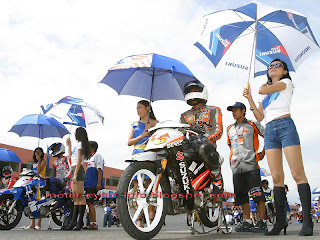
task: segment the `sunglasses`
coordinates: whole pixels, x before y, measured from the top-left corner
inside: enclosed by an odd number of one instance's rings
[[[266,68],[269,70],[273,68],[277,68],[280,67],[284,68],[283,64],[281,63],[274,63],[276,64],[271,64]]]

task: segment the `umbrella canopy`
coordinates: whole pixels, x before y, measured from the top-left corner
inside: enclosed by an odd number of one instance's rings
[[[108,70],[106,75],[100,82],[112,87],[119,95],[130,95],[148,99],[152,102],[159,100],[184,100],[183,88],[186,83],[197,79],[195,77],[191,72],[184,64],[177,60],[167,57],[152,53],[150,54],[146,54],[129,56],[121,60]]]
[[[0,161],[11,162],[15,162],[20,163],[21,161],[19,157],[12,151],[7,149],[1,148],[0,149]]]
[[[260,168],[260,176],[262,176],[267,177],[272,175],[265,169],[263,168]]]
[[[204,23],[199,41],[195,44],[209,59],[213,63],[215,67],[221,66],[229,70],[234,69],[247,73],[250,78],[251,64],[254,62],[254,72],[256,76],[267,74],[267,67],[273,59],[279,58],[287,63],[289,71],[295,71],[307,57],[320,48],[311,30],[306,17],[292,10],[283,10],[276,8],[257,2],[253,2],[238,8],[220,11],[209,14],[204,16]],[[252,62],[253,56],[255,57]]]
[[[316,188],[312,191],[312,194],[320,194],[320,187],[318,187]]]
[[[51,117],[38,114],[30,114],[32,115],[27,115],[20,119],[9,131],[9,132],[13,132],[19,135],[20,137],[25,136],[36,137],[40,139],[42,139],[50,137],[56,137],[61,138],[65,135],[69,133],[69,132],[64,125],[55,119]]]
[[[66,96],[57,102],[53,104],[49,104],[46,109],[42,105],[41,107],[45,116],[49,116],[54,118],[64,124],[68,124],[77,126],[86,127],[96,124],[103,124],[104,120],[104,117],[100,111],[86,102],[80,98],[75,98],[70,96]]]
[[[320,201],[320,196],[316,196],[318,197],[315,197],[311,200],[314,201]]]

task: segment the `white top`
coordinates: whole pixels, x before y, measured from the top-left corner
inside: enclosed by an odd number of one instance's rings
[[[290,79],[286,78],[280,81],[286,84],[286,89],[283,90],[279,92],[275,92],[267,95],[263,95],[263,97],[260,102],[261,102],[263,107],[266,124],[271,121],[277,118],[286,114],[290,114],[290,108],[293,91],[293,87],[292,82]]]
[[[73,149],[71,157],[71,166],[76,166],[76,165],[78,161],[79,148],[80,149],[82,149],[82,143],[80,142],[79,141],[74,149]],[[84,157],[83,158],[81,164],[83,163]]]
[[[104,160],[101,154],[99,153],[95,153],[87,162],[86,160],[87,164],[87,168],[92,167],[96,168],[97,170],[99,169],[103,170],[104,166]]]

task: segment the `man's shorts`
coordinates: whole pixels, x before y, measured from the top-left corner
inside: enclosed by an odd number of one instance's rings
[[[82,165],[81,164],[76,178],[77,181],[84,181],[85,179],[85,171]],[[72,166],[71,169],[72,172],[71,177],[72,178],[74,174],[76,166]]]
[[[235,205],[237,206],[249,203],[249,199],[248,192],[249,192],[255,202],[261,201],[265,201],[265,197],[262,188],[260,173],[260,169],[256,169],[248,172],[242,173],[237,173],[233,174],[233,181],[235,197]]]
[[[91,203],[93,204],[95,200],[95,196],[96,198],[95,194],[97,194],[97,192],[96,188],[86,188],[85,191],[86,197],[86,201],[87,203]]]

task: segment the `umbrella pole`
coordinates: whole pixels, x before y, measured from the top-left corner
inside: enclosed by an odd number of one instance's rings
[[[38,144],[38,148],[40,145],[41,131],[41,125],[39,125],[39,133]]]
[[[152,79],[151,90],[149,104],[148,119],[147,123],[150,123],[149,119],[150,120],[151,107],[151,103],[153,90],[154,83],[155,73],[155,68],[153,67]]]
[[[73,124],[73,120],[71,117],[71,123],[69,133],[69,138],[70,138],[72,126]],[[73,115],[74,115],[76,106],[74,105]]]
[[[252,51],[250,63],[249,68],[249,73],[247,82],[246,86],[248,90],[250,87],[249,81],[250,79],[251,70],[252,64],[252,60],[255,61],[256,53],[256,47],[257,31],[257,18],[255,21],[255,33],[254,38]]]

